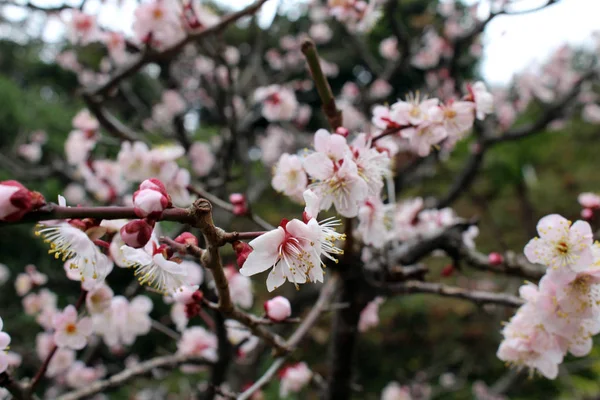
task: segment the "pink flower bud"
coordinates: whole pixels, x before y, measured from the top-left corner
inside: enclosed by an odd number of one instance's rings
[[[21,219],[25,214],[34,209],[46,203],[43,197],[40,193],[30,191],[17,181],[10,180],[6,181],[0,182],[0,220],[13,222]]]
[[[248,210],[246,199],[244,195],[239,193],[234,193],[230,195],[229,199],[231,203],[234,207],[233,208],[233,214],[238,216],[242,216],[246,214],[247,214]]]
[[[174,241],[180,244],[184,244],[184,245],[188,244],[190,245],[197,246],[198,244],[198,240],[192,233],[188,232],[184,232],[175,238]]]
[[[589,208],[584,208],[583,210],[582,208],[581,214],[582,218],[586,220],[589,220],[593,218],[594,213],[593,209]]]
[[[277,296],[272,299],[265,302],[264,307],[268,318],[272,320],[278,322],[283,321],[291,316],[292,311],[290,301],[286,298],[281,296]]]
[[[349,135],[349,130],[346,128],[342,127],[338,127],[335,132],[335,133],[344,137],[348,137]]]
[[[232,242],[232,246],[235,252],[237,257],[236,260],[237,263],[239,268],[243,268],[242,267],[249,255],[253,250],[247,243],[239,241]]]
[[[160,216],[163,210],[171,205],[171,200],[162,182],[157,179],[153,178],[144,181],[140,185],[139,190],[134,193],[133,197],[134,211],[140,217],[146,217],[155,218]]]
[[[248,210],[245,204],[243,205],[234,205],[233,209],[232,211],[234,215],[239,216],[243,216],[247,214]]]
[[[237,204],[242,204],[246,202],[245,197],[243,194],[239,193],[234,193],[229,196],[229,200],[232,204],[236,205]]]
[[[490,264],[495,266],[500,265],[504,262],[504,258],[503,257],[500,253],[496,252],[489,253],[488,260]]]
[[[123,241],[127,246],[135,248],[142,248],[147,244],[151,237],[153,229],[153,225],[150,225],[147,220],[140,219],[131,221],[122,227],[120,231],[120,234]]]

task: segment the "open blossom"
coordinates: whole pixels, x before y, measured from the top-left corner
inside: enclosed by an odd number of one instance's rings
[[[247,310],[252,306],[254,298],[252,288],[252,282],[250,278],[239,273],[233,265],[225,267],[225,274],[229,283],[229,289],[233,303]]]
[[[475,106],[473,102],[461,101],[454,101],[441,106],[436,111],[440,114],[434,117],[436,119],[440,122],[448,134],[448,136],[459,139],[463,137],[465,133],[469,131],[473,127],[475,116],[474,110]]]
[[[78,130],[71,131],[64,144],[67,161],[70,165],[77,165],[86,162],[89,154],[96,144],[96,139],[94,135]]]
[[[70,268],[77,269],[81,278],[82,282],[89,281],[93,281],[97,283],[101,283],[112,268],[112,263],[98,248],[87,234],[80,229],[66,222],[61,222],[57,224],[48,226],[39,225],[35,234],[43,237],[45,242],[51,243],[49,253],[54,255],[57,259],[62,257],[63,262],[69,260]]]
[[[274,175],[272,181],[272,185],[274,189],[292,198],[301,198],[301,194],[305,190],[308,183],[308,178],[303,167],[302,159],[298,155],[283,154],[274,168]]]
[[[359,223],[357,229],[357,231],[366,245],[371,245],[377,248],[382,248],[389,236],[389,230],[391,223],[390,216],[388,215],[389,206],[384,205],[380,198],[374,196],[368,198],[365,202],[359,209],[357,214]]]
[[[152,301],[147,296],[137,296],[130,301],[122,296],[116,296],[112,299],[110,307],[101,313],[92,315],[94,332],[102,337],[107,346],[114,347],[119,347],[125,345],[132,345],[135,341],[136,337],[147,334],[151,328],[151,319],[149,315],[153,307]]]
[[[542,264],[554,269],[560,269],[567,272],[572,271],[577,272],[593,263],[592,245],[593,241],[593,236],[591,228],[587,222],[581,221],[577,221],[573,224],[562,216],[556,214],[552,214],[545,217],[540,220],[537,226],[537,231],[540,236],[531,240],[524,249],[524,253],[530,262]]]
[[[285,367],[281,374],[280,389],[279,393],[282,398],[286,397],[291,393],[298,393],[312,380],[312,372],[308,367],[306,363],[302,362],[289,366]]]
[[[173,0],[154,0],[149,2],[140,4],[135,11],[133,29],[135,36],[140,42],[149,43],[160,48],[169,47],[185,37],[185,32],[182,23],[180,3]]]
[[[297,112],[298,104],[295,94],[291,89],[278,85],[269,85],[271,86],[258,88],[254,94],[254,101],[262,103],[262,114],[268,121],[288,121],[294,118]]]
[[[177,353],[185,355],[193,355],[205,358],[209,361],[217,361],[217,337],[202,327],[195,326],[183,331],[181,338],[177,344]]]
[[[67,372],[65,377],[68,385],[73,388],[82,388],[90,385],[96,381],[100,378],[105,374],[105,370],[103,367],[95,368],[86,366],[82,361],[75,361],[71,366]]]
[[[5,372],[9,365],[9,357],[7,353],[7,350],[11,340],[10,336],[6,333],[2,331],[3,329],[3,322],[1,317],[0,319],[0,373]]]
[[[410,393],[410,389],[406,386],[402,386],[397,382],[389,382],[383,390],[381,396],[381,400],[412,400],[412,397]]]
[[[600,196],[594,193],[587,192],[585,193],[581,193],[578,197],[578,201],[581,206],[585,208],[594,209],[600,209]]]
[[[44,199],[39,193],[30,191],[17,181],[11,180],[0,182],[0,221],[17,221],[20,219],[31,210],[44,204]]]
[[[92,332],[92,322],[90,318],[85,317],[78,320],[77,311],[73,305],[68,305],[62,312],[55,315],[54,317],[53,326],[55,330],[54,337],[54,341],[58,347],[65,347],[77,350],[82,349],[87,343],[87,338]]]
[[[115,296],[112,290],[108,285],[102,284],[87,293],[86,298],[86,306],[88,311],[90,315],[101,313],[110,307],[112,299]]]
[[[57,296],[53,293],[47,289],[43,289],[36,293],[31,293],[24,297],[22,301],[23,306],[24,310],[27,315],[36,315],[43,311],[46,308],[51,308],[55,309],[57,304]]]
[[[47,369],[46,374],[47,377],[52,378],[56,377],[67,371],[75,361],[76,356],[74,350],[67,348],[58,348],[55,353],[50,362]]]
[[[264,307],[268,318],[274,321],[282,321],[290,317],[292,312],[290,303],[288,299],[282,296],[277,296],[269,300],[264,303]]]
[[[200,142],[194,142],[190,148],[188,152],[188,156],[192,164],[192,168],[197,175],[201,177],[208,175],[215,163],[215,158],[210,148],[206,143]]]
[[[147,284],[164,293],[173,293],[186,283],[187,271],[182,265],[174,261],[171,261],[166,258],[166,246],[157,246],[153,242],[152,255],[144,249],[135,249],[124,245],[121,250],[125,259],[128,264],[136,269],[135,273],[139,280],[140,284]]]
[[[99,122],[87,109],[83,109],[73,118],[72,123],[74,128],[83,132],[88,133],[92,133],[99,129]]]
[[[398,48],[398,41],[396,37],[388,37],[380,42],[379,48],[379,52],[384,59],[391,60],[395,60],[399,58],[400,54]]]
[[[378,297],[368,303],[365,307],[361,312],[359,321],[358,328],[360,332],[364,332],[370,329],[379,325],[379,307],[384,301],[383,297]]]
[[[74,9],[71,16],[71,20],[69,28],[69,37],[71,42],[76,44],[85,45],[99,39],[100,31],[97,25],[96,17],[91,15],[86,14],[76,9]]]
[[[229,319],[224,322],[227,330],[227,336],[230,343],[238,348],[238,356],[245,357],[250,352],[255,349],[259,341],[258,337],[254,336],[249,329],[238,321]]]

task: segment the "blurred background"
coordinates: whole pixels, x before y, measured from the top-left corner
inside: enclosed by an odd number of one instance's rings
[[[380,309],[381,326],[360,336],[354,391],[357,399],[378,399],[383,387],[392,380],[417,388],[427,397],[443,399],[497,398],[526,399],[600,399],[600,346],[584,359],[566,359],[557,380],[550,381],[508,369],[495,356],[500,339],[501,322],[509,319],[514,310],[497,307],[480,307],[459,300],[414,295],[387,299]],[[79,95],[79,76],[54,63],[57,55],[70,49],[62,12],[48,13],[22,3],[17,7],[4,0],[0,1],[0,179],[18,179],[51,199],[62,193],[71,176],[64,163],[64,145],[74,115],[85,106]],[[579,218],[578,193],[600,191],[600,175],[597,171],[600,127],[575,115],[523,140],[498,144],[489,150],[474,183],[452,205],[459,216],[479,219],[480,236],[475,241],[480,252],[513,250],[518,253],[534,234],[538,218],[550,213],[559,213],[573,220]],[[514,90],[515,78],[525,73],[541,74],[540,68],[565,44],[583,65],[597,56],[592,34],[599,27],[600,1],[564,0],[541,11],[524,15],[500,16],[489,24],[479,39],[483,52],[465,51],[466,65],[459,71],[463,79],[484,79],[491,87]],[[49,276],[48,288],[64,295],[59,305],[74,301],[78,283],[65,280],[62,264],[47,255],[46,245],[32,237],[32,226],[24,225],[0,229],[1,262],[9,268],[12,277],[4,280],[0,293],[0,309],[6,328],[15,338],[11,347],[25,359],[20,373],[31,376],[37,364],[35,352],[27,343],[33,343],[40,327],[24,312],[13,285],[14,278],[30,263]],[[233,26],[224,35],[226,42],[240,50],[243,63],[259,37],[262,51],[278,47],[280,38],[308,31],[311,25],[304,2],[270,0],[257,19]],[[284,213],[301,213],[301,208],[269,188],[271,170],[260,161],[261,149],[254,140],[265,135],[265,121],[255,120],[249,140],[253,181],[244,183],[234,182],[213,187],[215,194],[223,198],[248,184],[261,186],[260,202],[254,203],[254,210],[275,225]],[[472,138],[461,142],[447,160],[424,166],[411,182],[399,182],[400,198],[443,196],[469,157]],[[162,89],[155,84],[156,68],[151,66],[127,82],[138,103],[134,108],[127,99],[117,99],[112,110],[125,122],[148,135],[156,144],[165,141],[158,132],[144,128],[143,121],[152,115],[152,105],[159,101]],[[337,65],[339,72],[329,78],[335,95],[340,94],[345,83],[351,81],[367,86],[372,79],[360,55],[349,48],[339,25],[332,25],[333,39],[318,48],[323,58]],[[522,280],[463,270],[442,278],[441,271],[451,261],[442,255],[426,260],[432,277],[465,287],[515,293]],[[438,0],[400,0],[395,13],[415,38],[431,27],[441,31],[444,19],[430,11],[438,9]],[[325,373],[328,317],[303,344],[296,357],[306,360],[315,371]],[[129,32],[136,1],[106,0],[98,21],[103,27]],[[220,132],[211,115],[198,104],[186,116],[186,127],[192,137],[209,141]],[[391,103],[411,91],[426,88],[426,71],[412,67],[407,73],[390,77],[392,91],[386,98]],[[48,134],[41,161],[32,163],[19,156],[17,149],[34,132],[41,130]],[[365,38],[365,46],[377,59],[380,40],[392,35],[392,26],[383,19]],[[160,332],[139,338],[132,351],[143,358],[144,351],[172,352],[172,348],[157,341]],[[313,108],[304,141],[323,124],[315,92],[297,96]],[[79,61],[97,69],[107,50],[93,43],[79,52]],[[125,358],[101,347],[90,358],[105,357],[109,371],[118,371]],[[185,399],[186,374],[174,373],[165,378],[165,385]],[[158,384],[150,378],[135,381],[133,389],[123,389],[109,398],[124,398]],[[543,107],[533,102],[515,123],[524,124],[536,120]],[[111,276],[111,287],[124,289],[129,282],[129,271],[117,269]],[[104,137],[98,151],[105,156],[115,156],[119,149],[111,137]],[[250,1],[217,1],[210,6],[218,10],[238,9]],[[217,223],[241,230],[249,227],[238,221],[232,227],[228,215],[216,215]],[[260,310],[266,294],[262,285],[256,285],[255,310]],[[168,306],[157,303],[153,315],[167,315],[162,322],[169,325]],[[61,6],[62,2],[39,0],[33,3],[43,9]],[[519,1],[516,8],[530,9],[546,1]],[[309,294],[297,298],[298,309],[310,305],[313,300]],[[102,2],[86,1],[85,11],[94,14]],[[265,398],[277,398],[277,385],[269,386]],[[243,173],[243,164],[233,165],[233,176]],[[268,357],[264,357],[261,368],[268,366]],[[162,394],[159,387],[149,398]],[[486,13],[484,3],[477,13]],[[233,252],[226,257],[233,262]],[[175,228],[166,224],[165,231]]]

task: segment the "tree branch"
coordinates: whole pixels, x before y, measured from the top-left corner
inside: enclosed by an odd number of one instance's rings
[[[138,364],[126,369],[115,375],[105,380],[97,381],[82,389],[73,391],[58,397],[57,400],[76,400],[83,399],[98,393],[104,392],[109,389],[119,387],[131,380],[139,376],[144,375],[150,372],[154,369],[164,367],[173,367],[185,363],[199,363],[208,365],[212,364],[204,359],[196,356],[177,354],[175,355],[156,357],[147,361]]]

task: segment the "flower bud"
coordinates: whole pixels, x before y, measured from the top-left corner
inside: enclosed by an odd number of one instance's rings
[[[581,214],[582,218],[586,220],[589,220],[593,218],[594,213],[593,209],[589,208],[584,208],[583,210],[582,208]]]
[[[239,268],[243,268],[242,267],[249,255],[253,250],[247,243],[239,241],[232,242],[232,246],[237,255],[236,261]]]
[[[231,203],[234,207],[233,208],[233,214],[239,216],[241,216],[247,214],[248,210],[246,199],[244,195],[239,193],[234,193],[230,195],[229,199]]]
[[[6,181],[0,182],[0,220],[13,222],[21,219],[25,214],[34,209],[46,203],[43,197],[40,193],[30,191],[17,181],[10,180]]]
[[[452,275],[454,273],[455,269],[454,265],[452,264],[448,264],[442,269],[441,274],[442,277],[448,277]]]
[[[493,252],[488,255],[488,260],[490,264],[495,266],[500,265],[504,262],[504,258],[503,257],[500,253],[496,252]]]
[[[184,232],[175,238],[174,241],[180,244],[198,246],[198,239],[192,233],[188,232]]]
[[[264,307],[268,318],[274,321],[280,322],[290,317],[292,312],[290,303],[288,299],[282,296],[277,296],[272,299],[265,302]]]
[[[187,304],[197,302],[194,298],[195,293],[198,291],[199,285],[194,285],[192,286],[184,286],[179,289],[173,293],[173,298],[177,303]]]
[[[141,248],[145,246],[151,238],[153,229],[153,225],[151,225],[144,219],[130,221],[120,229],[120,234],[123,241],[127,246],[135,248]]]
[[[347,128],[343,127],[338,127],[335,132],[335,133],[344,137],[348,137],[349,135],[349,131]]]
[[[134,211],[140,217],[146,217],[155,218],[160,216],[163,210],[171,205],[171,200],[162,182],[157,179],[153,178],[144,181],[139,185],[139,190],[134,193],[133,197]]]

